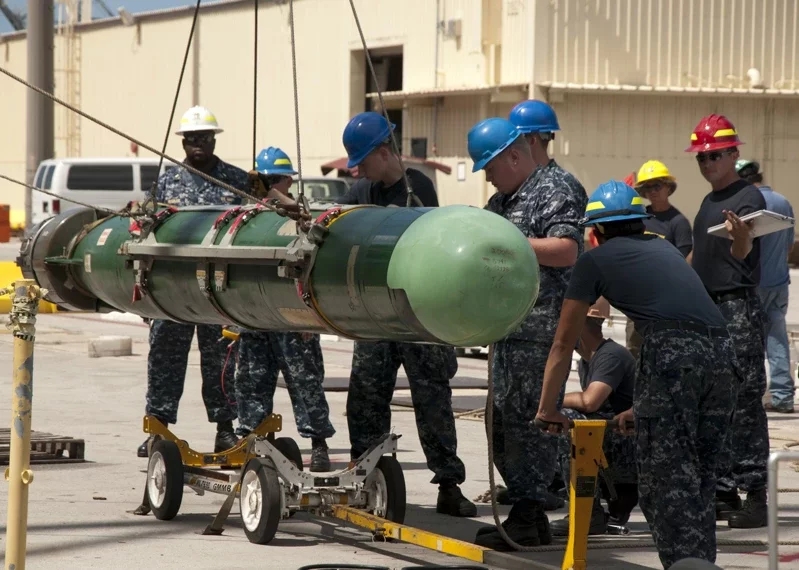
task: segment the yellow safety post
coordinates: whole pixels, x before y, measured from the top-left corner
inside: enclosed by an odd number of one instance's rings
[[[570,493],[569,516],[569,538],[561,570],[587,570],[587,559],[588,536],[599,468],[607,468],[608,464],[602,450],[605,431],[608,422],[604,420],[575,420],[571,429]]]
[[[12,303],[8,326],[13,333],[13,363],[12,404],[9,465],[4,475],[9,483],[5,565],[7,570],[24,570],[25,564],[27,529],[28,489],[33,480],[33,474],[30,468],[30,452],[35,324],[40,299],[47,292],[38,287],[34,280],[17,280],[11,292]]]

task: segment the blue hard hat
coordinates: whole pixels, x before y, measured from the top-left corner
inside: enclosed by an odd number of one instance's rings
[[[362,162],[372,151],[389,138],[392,130],[397,126],[387,121],[383,115],[375,112],[364,112],[353,117],[346,126],[343,132],[342,141],[348,156],[347,168],[353,168]]]
[[[542,101],[534,100],[527,100],[516,105],[511,111],[509,115],[509,120],[524,134],[544,132],[551,132],[560,130],[556,114],[553,108],[548,104]]]
[[[474,163],[472,172],[476,172],[484,168],[486,164],[508,147],[523,134],[509,121],[499,117],[492,117],[478,123],[469,131],[467,140],[468,152]]]
[[[649,218],[652,216],[646,212],[642,198],[633,188],[621,181],[611,180],[600,185],[590,197],[586,207],[585,218],[580,222],[584,227],[600,223],[605,223],[617,221]]]
[[[262,174],[271,175],[280,175],[291,176],[297,174],[293,167],[289,156],[279,148],[271,146],[262,150],[258,155],[255,161],[255,169]]]

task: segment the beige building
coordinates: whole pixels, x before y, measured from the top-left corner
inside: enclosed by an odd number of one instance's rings
[[[743,141],[742,155],[760,161],[768,183],[799,204],[791,167],[799,158],[799,105],[797,49],[798,4],[791,0],[358,0],[354,1],[387,109],[399,129],[404,154],[421,156],[449,167],[449,174],[439,170],[435,176],[441,203],[482,205],[492,191],[481,173],[472,174],[466,147],[466,132],[482,117],[507,114],[514,104],[529,97],[545,98],[557,110],[561,127],[551,153],[590,190],[609,178],[622,178],[653,157],[664,161],[679,180],[674,202],[691,220],[708,189],[691,154],[685,153],[692,128],[704,114],[725,113],[735,124]],[[254,115],[257,147],[279,145],[297,161],[288,1],[264,0],[259,11],[258,68],[254,69],[252,1],[230,0],[203,4],[172,127],[187,108],[197,103],[211,108],[226,131],[218,137],[217,152],[223,159],[248,169],[252,162]],[[58,27],[56,42],[56,95],[157,149],[162,143],[193,16],[193,6],[134,15],[133,21],[112,18]],[[358,30],[348,0],[294,0],[294,11],[303,174],[319,176],[323,165],[345,156],[340,134],[351,115],[377,106],[377,90],[369,75]],[[56,156],[133,156],[128,141],[56,105]],[[0,172],[19,179],[25,179],[25,86],[0,75],[6,135],[0,139]],[[25,32],[0,36],[0,65],[23,78],[26,73]],[[0,201],[23,209],[23,189],[0,180]],[[179,137],[172,135],[166,153],[182,159]],[[257,114],[253,113],[253,80],[258,75]],[[139,148],[140,157],[153,154]]]

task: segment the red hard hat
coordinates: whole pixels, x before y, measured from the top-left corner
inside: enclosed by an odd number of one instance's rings
[[[686,150],[686,152],[703,152],[739,146],[743,144],[738,137],[737,133],[734,126],[727,118],[722,115],[711,114],[701,119],[695,128],[691,135],[691,145]]]

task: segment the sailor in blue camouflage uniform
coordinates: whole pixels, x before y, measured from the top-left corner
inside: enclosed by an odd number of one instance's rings
[[[562,412],[571,420],[596,419],[610,419],[630,408],[633,402],[636,370],[636,359],[626,347],[604,337],[602,327],[605,319],[611,315],[608,301],[601,297],[590,309],[576,349],[581,358],[577,368],[582,391],[565,393]],[[608,524],[625,525],[638,501],[635,450],[634,440],[614,430],[606,429],[603,444],[603,451],[608,463],[606,471],[617,497],[612,499],[606,479],[601,479],[595,490],[595,499],[589,529],[589,535],[601,535],[607,532]],[[559,435],[559,463],[563,479],[567,484],[570,480],[571,440],[566,432]],[[552,536],[569,536],[569,515],[551,523]],[[608,501],[608,514],[602,507],[600,501],[601,496]]]
[[[236,408],[232,402],[233,366],[225,368],[224,384],[232,398],[226,397],[223,388],[223,366],[225,358],[225,345],[222,341],[222,327],[217,325],[189,325],[166,320],[153,319],[150,323],[148,365],[148,383],[146,399],[146,414],[156,416],[164,425],[177,423],[178,404],[183,392],[188,358],[196,327],[201,362],[202,394],[209,422],[217,422],[217,432],[214,448],[216,453],[228,449],[236,443],[232,420],[236,418]],[[248,183],[247,173],[239,168],[224,162],[215,155],[215,136],[222,131],[213,115],[204,107],[192,107],[183,116],[177,134],[182,136],[186,164],[237,189],[246,190]],[[235,205],[241,203],[241,198],[229,191],[183,168],[177,166],[167,168],[157,181],[156,198],[158,203],[176,207],[202,205]],[[138,448],[138,457],[146,457],[149,439]]]
[[[247,437],[273,410],[273,404],[279,371],[282,372],[291,401],[297,429],[301,437],[311,439],[312,447],[310,470],[314,472],[329,472],[331,467],[326,439],[336,434],[329,418],[329,408],[323,389],[324,367],[319,335],[304,333],[274,333],[244,330],[240,332],[235,387],[239,425],[235,433],[241,437]]]
[[[584,326],[589,307],[601,296],[633,321],[643,340],[638,360],[633,408],[616,416],[622,426],[634,419],[639,505],[649,524],[662,566],[667,569],[681,559],[694,557],[714,563],[716,556],[715,494],[722,443],[729,433],[737,388],[737,361],[732,339],[723,316],[710,297],[696,272],[691,269],[678,249],[658,236],[645,234],[644,221],[648,216],[641,197],[629,186],[616,180],[601,184],[590,198],[583,221],[600,245],[582,254],[576,263],[562,307],[560,319],[547,364],[543,391],[536,418],[550,423],[551,433],[569,427],[569,421],[559,410],[558,397],[570,367],[572,352]]]
[[[548,495],[547,488],[553,480],[557,467],[557,439],[534,428],[530,423],[540,396],[546,362],[572,266],[584,247],[583,233],[579,225],[587,199],[585,190],[575,177],[563,169],[547,155],[547,147],[558,124],[551,107],[539,101],[525,101],[511,111],[516,123],[502,118],[489,118],[471,128],[468,137],[468,149],[474,163],[473,172],[485,170],[486,179],[498,189],[486,205],[487,209],[511,221],[528,239],[537,257],[540,273],[540,290],[535,305],[518,330],[494,345],[491,365],[493,385],[493,409],[492,436],[495,464],[506,484],[512,509],[502,525],[510,539],[521,546],[534,546],[551,543],[552,539],[545,507]],[[495,526],[478,529],[476,544],[498,550],[512,550]]]
[[[329,418],[329,407],[324,393],[323,382],[325,373],[320,335],[308,333],[249,331],[242,331],[239,338],[238,365],[236,371],[236,396],[239,424],[237,434],[244,437],[259,425],[261,421],[273,411],[273,401],[277,383],[278,373],[282,372],[291,401],[297,429],[301,437],[311,439],[312,447],[310,470],[314,472],[330,471],[331,466],[326,439],[336,434]],[[264,189],[274,190],[293,199],[289,191],[295,171],[287,154],[278,147],[269,147],[262,150],[256,158],[255,168],[264,178]]]
[[[692,133],[691,145],[686,151],[695,153],[701,175],[710,183],[712,191],[705,196],[695,217],[693,230],[694,248],[692,265],[728,323],[742,371],[730,439],[726,442],[727,462],[718,484],[716,512],[718,520],[727,519],[730,528],[755,528],[767,526],[767,462],[770,449],[767,416],[762,402],[766,389],[766,365],[767,317],[758,293],[760,281],[761,238],[753,238],[748,225],[740,220],[741,216],[766,209],[765,199],[757,187],[740,177],[735,166],[739,155],[737,147],[741,143],[733,125],[726,117],[713,114],[702,119]],[[708,228],[726,223],[731,238],[708,234]],[[742,505],[738,492],[739,488],[747,492],[747,498]]]
[[[440,486],[435,512],[453,516],[466,517],[476,516],[476,506],[463,496],[459,486],[465,479],[465,466],[457,455],[457,438],[449,383],[459,368],[454,348],[440,345],[394,342],[355,342],[347,401],[347,416],[351,446],[351,457],[353,462],[390,431],[391,410],[390,406],[399,367],[403,365],[408,378],[419,437],[429,468],[435,474],[431,482]],[[366,112],[353,117],[343,131],[343,143],[348,155],[348,168],[357,167],[363,178],[354,184],[347,194],[337,201],[341,204],[369,204],[406,207],[408,194],[404,177],[409,179],[413,192],[426,208],[439,206],[433,182],[417,169],[408,168],[404,173],[390,143],[391,131],[395,126],[378,113]]]

